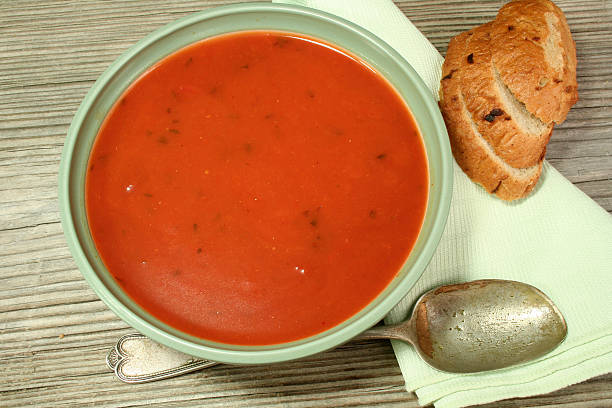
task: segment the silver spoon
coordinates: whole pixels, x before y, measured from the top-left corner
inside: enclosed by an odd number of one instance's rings
[[[567,328],[564,318],[558,309],[546,295],[534,287],[520,282],[499,280],[479,280],[467,283],[442,286],[426,293],[417,301],[411,318],[396,325],[374,327],[357,336],[352,340],[381,339],[395,339],[412,344],[419,355],[429,364],[438,370],[456,373],[469,373],[500,369],[535,359],[548,353],[560,344],[566,336]],[[163,346],[138,333],[122,336],[107,356],[107,364],[123,382],[142,383],[176,376],[215,365],[220,363],[195,358]]]

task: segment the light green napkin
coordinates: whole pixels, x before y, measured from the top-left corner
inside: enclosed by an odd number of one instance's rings
[[[420,359],[410,346],[397,342],[392,342],[408,391],[415,391],[421,404],[434,403],[436,407],[459,407],[504,399],[546,393],[612,371],[612,217],[546,162],[541,179],[535,191],[527,198],[511,204],[498,200],[470,181],[456,164],[454,171],[454,192],[448,223],[438,249],[429,266],[415,287],[385,320],[390,323],[405,319],[418,295],[436,286],[485,278],[511,279],[532,284],[550,296],[564,314],[568,325],[568,336],[562,345],[548,356],[530,364],[491,373],[467,375],[446,374],[432,369]],[[442,58],[435,49],[390,0],[286,0],[283,2],[315,8],[343,17],[373,32],[392,46],[409,61],[435,95],[437,95]]]

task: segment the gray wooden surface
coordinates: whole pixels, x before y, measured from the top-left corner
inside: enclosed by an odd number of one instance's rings
[[[126,385],[116,380],[107,370],[103,356],[119,336],[133,331],[105,307],[83,280],[68,251],[60,228],[56,186],[61,150],[71,118],[89,87],[113,60],[142,37],[166,23],[194,11],[232,1],[97,1],[5,0],[0,3],[0,406],[84,406],[109,407],[160,406],[204,406],[218,407],[251,406],[331,407],[346,406],[418,406],[414,396],[404,390],[401,374],[388,342],[354,343],[304,360],[266,367],[240,367],[220,366],[162,383]],[[608,211],[612,211],[612,1],[606,0],[557,1],[567,15],[578,46],[580,99],[564,124],[556,128],[546,156],[555,167]],[[415,0],[396,2],[444,55],[449,37],[492,18],[503,1]],[[612,406],[612,375],[607,375],[546,395],[500,402],[488,406],[507,407],[542,406],[591,407]]]

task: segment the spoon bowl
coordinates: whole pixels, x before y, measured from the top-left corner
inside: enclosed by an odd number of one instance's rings
[[[500,369],[530,361],[546,354],[558,346],[566,336],[567,328],[564,318],[552,301],[543,293],[534,287],[521,282],[498,280],[480,280],[471,282],[439,287],[424,294],[416,303],[411,319],[394,326],[384,326],[364,332],[359,338],[391,338],[411,343],[419,355],[429,364],[439,370],[457,373],[467,373]]]

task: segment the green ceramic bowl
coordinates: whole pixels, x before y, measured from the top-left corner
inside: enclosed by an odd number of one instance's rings
[[[154,32],[135,45],[113,63],[99,78],[84,99],[73,120],[65,143],[59,174],[59,194],[62,224],[71,251],[86,280],[105,303],[121,318],[137,330],[156,341],[188,354],[225,363],[256,364],[290,360],[317,353],[338,346],[381,320],[415,284],[433,255],[443,231],[450,206],[452,187],[452,161],[446,129],[437,106],[430,92],[409,64],[388,45],[371,33],[343,19],[311,9],[287,5],[251,3],[234,5],[207,10],[176,21]],[[236,346],[212,342],[185,334],[159,321],[134,303],[113,280],[98,255],[89,232],[85,208],[84,191],[87,161],[97,132],[110,108],[127,87],[149,67],[171,53],[201,39],[225,33],[246,30],[268,30],[293,32],[319,38],[347,50],[361,58],[389,80],[406,101],[417,121],[426,146],[431,184],[428,205],[421,233],[411,254],[396,277],[380,295],[356,315],[339,325],[315,336],[293,342],[268,346]]]

